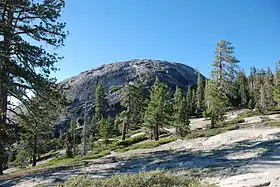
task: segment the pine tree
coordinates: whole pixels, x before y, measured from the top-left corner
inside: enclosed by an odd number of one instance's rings
[[[105,106],[106,108],[105,93],[103,83],[99,81],[96,87],[95,93],[94,106],[94,113],[93,122],[96,123],[92,125],[96,125],[104,116]],[[97,129],[99,128],[98,126]]]
[[[122,123],[122,121],[120,115],[121,114],[117,114],[117,115],[114,120],[114,121],[113,133],[111,133],[117,136],[120,135],[120,130],[119,130]]]
[[[196,99],[197,95],[196,97],[196,91],[193,87],[192,92],[191,97],[192,95],[191,104],[191,113],[194,114],[196,113],[197,104]]]
[[[75,157],[76,153],[76,122],[75,120],[71,120],[70,124],[70,128],[71,142],[71,146],[73,149],[73,154]]]
[[[223,116],[225,112],[226,106],[228,102],[228,98],[235,98],[234,91],[234,83],[237,76],[237,72],[239,68],[238,63],[239,61],[233,56],[234,50],[234,46],[233,48],[231,42],[221,40],[217,44],[215,61],[212,63],[213,68],[211,72],[212,80],[207,81],[207,88],[205,92],[205,97],[207,109],[206,110],[206,115],[211,117],[211,128],[214,128],[215,124],[219,121],[223,120]]]
[[[234,54],[234,47],[233,47],[231,42],[220,40],[217,44],[216,52],[215,53],[216,55],[215,60],[212,65],[214,69],[212,71],[212,75],[214,80],[217,81],[218,91],[226,96],[235,97],[233,94],[234,93],[233,88],[233,84],[235,79],[236,79],[239,66],[238,67],[239,60],[237,60],[233,54]]]
[[[174,95],[173,113],[174,119],[174,123],[176,130],[176,134],[181,137],[184,137],[186,133],[188,133],[190,129],[189,128],[189,124],[190,122],[188,118],[186,104],[186,99],[182,96],[182,92],[180,88],[177,85]]]
[[[276,71],[275,80],[274,91],[273,93],[274,99],[278,106],[279,108],[280,102],[280,61],[278,61],[276,65]]]
[[[267,109],[272,108],[274,105],[275,107],[274,95],[273,97],[274,87],[274,78],[273,74],[270,69],[269,66],[267,69],[265,81],[264,85],[265,97],[265,104]]]
[[[104,139],[104,142],[107,146],[108,142],[108,141],[110,137],[110,127],[108,121],[108,119],[104,118],[103,118],[99,121],[100,131],[99,133],[101,138]]]
[[[266,77],[265,74],[266,74],[264,69],[258,69],[256,73],[254,87],[254,100],[256,101],[257,109],[261,110],[262,112],[265,108],[266,110],[266,107],[264,85]]]
[[[220,121],[224,120],[225,109],[226,105],[226,99],[223,94],[222,95],[219,91],[218,83],[217,82],[212,80],[208,80],[205,92],[206,110],[205,115],[210,117],[211,121],[211,128],[214,128],[216,123]]]
[[[48,1],[33,1],[29,0],[21,1],[15,1],[8,0],[4,1],[0,1],[0,14],[2,15],[0,19],[1,24],[0,29],[0,44],[1,48],[0,53],[0,59],[1,63],[0,70],[0,140],[0,175],[4,172],[2,166],[3,162],[3,156],[5,145],[5,138],[8,138],[5,134],[6,123],[12,119],[7,119],[7,110],[15,114],[15,116],[17,112],[13,110],[12,104],[7,100],[8,96],[14,97],[23,103],[30,99],[30,96],[26,93],[33,93],[38,96],[50,89],[51,82],[55,82],[48,78],[52,71],[56,70],[54,64],[61,58],[56,54],[49,53],[43,46],[58,47],[62,46],[66,35],[64,31],[65,24],[58,21],[61,11],[65,4],[65,1],[58,0]]]
[[[256,98],[255,92],[256,76],[256,69],[254,66],[250,68],[250,73],[248,77],[249,91],[250,101],[249,99],[248,107],[252,109],[254,108],[257,101]]]
[[[125,109],[121,114],[123,124],[122,133],[122,140],[126,139],[125,138],[126,133],[128,129],[129,128],[133,127],[139,123],[142,122],[144,114],[144,103],[145,105],[144,98],[145,100],[144,93],[144,86],[140,82],[136,82],[136,84],[126,84],[122,91],[121,102],[121,104]]]
[[[203,108],[204,92],[204,85],[202,77],[200,73],[198,71],[197,74],[197,86],[196,97],[197,109],[200,110]]]
[[[70,136],[71,136],[70,132],[67,132],[65,137],[65,141],[66,155],[67,158],[72,158],[73,157],[72,146],[71,140]]]
[[[192,114],[192,102],[193,104],[192,99],[193,99],[192,94],[192,90],[190,86],[189,86],[187,90],[186,99],[186,103],[187,103],[186,107],[188,112],[188,116],[191,116]]]
[[[47,144],[47,143],[51,138],[55,123],[59,115],[66,111],[65,110],[66,103],[63,97],[59,98],[55,95],[50,95],[47,93],[44,94],[48,97],[48,102],[45,102],[46,98],[42,99],[43,96],[39,97],[34,97],[23,106],[18,108],[18,113],[20,123],[21,129],[21,137],[22,141],[26,142],[29,147],[26,149],[29,149],[31,154],[32,160],[32,165],[35,166],[37,161],[38,151],[42,146]]]
[[[147,109],[145,113],[145,123],[147,127],[151,130],[153,137],[154,140],[159,140],[159,128],[160,126],[168,124],[170,119],[168,114],[170,110],[170,100],[168,100],[169,95],[165,93],[167,93],[167,85],[163,84],[159,80],[157,76],[153,86],[152,87],[150,95],[150,101],[148,105]]]
[[[238,73],[237,85],[238,93],[239,102],[241,106],[246,106],[248,102],[249,94],[248,81],[244,71]]]

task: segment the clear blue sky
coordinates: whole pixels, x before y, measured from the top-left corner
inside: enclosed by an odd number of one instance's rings
[[[214,51],[216,46],[216,42],[221,39],[231,41],[236,48],[236,57],[241,61],[240,65],[247,71],[250,66],[263,67],[271,66],[274,69],[276,61],[280,59],[280,0],[79,0],[66,0],[66,8],[64,9],[62,19],[67,22],[67,28],[70,33],[65,43],[66,46],[58,51],[65,58],[57,64],[60,70],[56,75],[59,80],[75,75],[88,69],[94,68],[102,64],[125,60],[136,59],[161,59],[171,61],[180,62],[198,69],[205,75],[209,75],[211,64],[214,58]]]

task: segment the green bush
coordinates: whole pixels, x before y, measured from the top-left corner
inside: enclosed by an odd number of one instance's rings
[[[238,117],[238,118],[228,121],[224,121],[220,123],[218,123],[218,127],[226,127],[227,126],[236,124],[245,122],[245,119],[243,118]]]
[[[19,166],[21,169],[27,167],[29,163],[30,155],[31,154],[24,149],[20,150],[19,150],[17,155],[16,158],[16,159],[13,164],[15,165],[13,166]]]
[[[186,135],[185,139],[192,139],[202,137],[209,137],[214,136],[216,135],[227,131],[239,129],[239,125],[237,124],[230,124],[230,125],[222,127],[215,128],[211,129],[202,130],[198,131],[193,131],[189,134]]]
[[[261,113],[258,111],[249,110],[249,111],[242,113],[239,115],[238,114],[238,118],[242,118],[251,117],[256,115],[260,115]]]
[[[154,171],[155,172],[142,172],[135,174],[124,174],[116,175],[111,178],[107,179],[99,179],[91,180],[86,176],[82,176],[74,177],[70,179],[64,183],[59,185],[59,187],[88,187],[92,186],[97,187],[174,187],[172,186],[181,187],[192,187],[207,186],[207,184],[202,185],[199,181],[193,178],[186,176],[178,176],[171,173]]]
[[[109,150],[104,150],[99,153],[95,154],[90,154],[84,157],[82,157],[82,160],[93,159],[95,159],[103,157],[109,154],[110,154],[111,151]]]
[[[176,137],[171,137],[169,138],[161,138],[161,139],[157,141],[153,140],[151,140],[141,143],[132,145],[132,146],[127,147],[115,150],[118,152],[124,152],[129,150],[140,149],[146,149],[156,147],[160,145],[168,143],[173,141],[177,139]]]
[[[109,89],[110,92],[112,93],[116,92],[122,88],[122,86],[120,85],[114,85],[116,86],[111,86]]]
[[[125,147],[123,146],[128,146],[133,144],[138,143],[140,142],[148,139],[148,136],[145,134],[140,134],[142,135],[138,135],[127,139],[126,140],[114,142],[111,146],[114,148],[122,146]]]

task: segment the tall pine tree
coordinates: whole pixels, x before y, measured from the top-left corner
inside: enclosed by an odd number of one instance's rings
[[[128,129],[129,128],[133,127],[139,123],[141,123],[143,119],[144,114],[145,102],[144,89],[144,85],[138,81],[137,80],[135,84],[125,84],[125,87],[122,89],[121,104],[125,109],[122,112],[120,116],[122,119],[123,124],[122,131],[122,140],[126,139],[125,138],[126,133]]]
[[[0,12],[1,16],[0,21],[0,85],[0,168],[0,174],[4,173],[2,167],[3,161],[3,156],[5,144],[5,135],[7,119],[7,111],[13,112],[15,115],[17,111],[13,111],[12,103],[8,102],[8,96],[14,97],[23,103],[30,99],[30,96],[26,93],[32,93],[39,96],[47,90],[51,90],[49,88],[53,80],[49,79],[50,73],[56,69],[54,65],[60,58],[57,54],[48,52],[43,46],[58,47],[62,46],[67,33],[64,30],[66,24],[58,21],[61,11],[65,4],[65,1],[58,0],[46,1],[33,1],[29,0],[19,1],[5,0],[7,1],[0,1]]]
[[[204,92],[204,85],[203,81],[202,76],[198,71],[197,74],[197,83],[196,98],[197,109],[200,110],[203,108]]]
[[[92,131],[98,132],[101,127],[100,128],[99,124],[103,124],[104,123],[99,123],[101,119],[103,119],[105,112],[106,105],[106,101],[105,97],[106,97],[103,84],[100,80],[97,84],[95,92],[94,107],[94,115],[92,119],[92,129],[95,129]]]
[[[169,120],[170,120],[169,116],[170,106],[170,101],[167,92],[167,85],[159,81],[158,77],[157,76],[154,84],[151,90],[150,96],[150,100],[146,111],[145,114],[145,122],[146,126],[150,129],[154,140],[159,140],[159,128],[164,125],[169,124]]]
[[[189,121],[188,117],[188,113],[186,105],[186,99],[183,97],[181,89],[177,86],[174,95],[173,111],[174,121],[174,125],[176,129],[176,134],[181,137],[183,137],[190,131],[189,126],[190,121]]]
[[[213,67],[212,74],[213,80],[217,81],[218,90],[223,94],[229,97],[237,97],[233,95],[234,91],[233,90],[234,80],[236,79],[238,70],[239,68],[238,64],[239,62],[234,55],[234,47],[233,47],[231,42],[222,40],[221,40],[217,43],[217,47],[215,53],[216,55],[215,60],[212,65]]]

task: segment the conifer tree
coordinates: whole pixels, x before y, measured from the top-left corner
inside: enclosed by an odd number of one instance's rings
[[[191,97],[192,95],[191,104],[191,113],[194,114],[195,114],[197,106],[196,101],[196,91],[193,87],[192,92]]]
[[[226,99],[223,94],[222,95],[219,91],[218,83],[217,82],[212,80],[208,80],[205,92],[206,110],[205,114],[207,117],[209,116],[211,120],[211,128],[214,128],[216,123],[220,121],[224,120],[225,109],[226,105]]]
[[[278,61],[276,65],[276,71],[275,80],[274,91],[273,93],[274,99],[278,106],[279,108],[280,102],[280,61]]]
[[[28,147],[25,148],[29,150],[31,154],[32,160],[32,165],[35,166],[36,164],[38,153],[39,148],[46,144],[51,137],[54,127],[56,120],[58,116],[65,112],[65,107],[67,104],[65,100],[61,95],[60,99],[55,95],[50,95],[47,93],[45,93],[49,98],[48,102],[44,102],[46,98],[42,99],[42,97],[33,97],[29,102],[24,105],[18,107],[18,113],[21,129],[21,137],[22,141],[27,142]]]
[[[204,85],[202,77],[200,73],[198,71],[197,74],[197,84],[196,99],[197,109],[199,110],[203,108],[204,92]]]
[[[0,68],[0,138],[0,174],[4,173],[2,167],[3,161],[3,156],[5,144],[5,138],[9,138],[5,134],[6,126],[6,122],[12,119],[7,119],[7,111],[13,112],[16,116],[16,111],[13,110],[12,103],[8,102],[8,96],[16,98],[23,103],[30,99],[30,96],[26,93],[32,93],[38,96],[50,89],[51,82],[54,82],[49,76],[51,72],[56,70],[54,65],[60,58],[57,54],[48,52],[43,46],[49,46],[48,50],[54,47],[56,48],[62,46],[67,33],[64,30],[65,24],[58,21],[61,11],[65,4],[65,1],[58,0],[46,1],[33,1],[29,0],[19,1],[6,0],[4,1],[0,1],[0,14],[2,15],[0,19],[0,59],[1,63]]]
[[[217,81],[218,90],[222,93],[231,97],[236,97],[232,94],[234,93],[233,89],[233,85],[234,81],[237,76],[237,71],[238,73],[239,65],[238,67],[239,60],[236,59],[234,55],[234,47],[233,47],[231,42],[221,40],[217,43],[217,47],[215,53],[216,55],[215,60],[212,64],[213,68],[212,72],[213,80]]]
[[[265,100],[265,105],[267,109],[272,108],[275,104],[273,93],[274,91],[274,78],[273,74],[270,69],[269,66],[266,73],[265,84],[264,82]]]
[[[183,97],[181,89],[177,86],[174,95],[173,113],[174,119],[174,123],[176,130],[176,134],[181,137],[184,137],[187,132],[188,134],[189,130],[189,125],[190,121],[189,121],[187,112],[186,103],[186,99]]]
[[[153,137],[154,140],[159,140],[159,127],[163,125],[168,124],[170,119],[168,115],[168,111],[170,111],[170,103],[167,92],[167,85],[163,84],[159,80],[157,76],[153,86],[152,87],[150,95],[150,100],[147,109],[145,113],[145,123],[150,130],[151,130]]]
[[[264,69],[258,69],[256,73],[254,84],[254,99],[256,102],[257,108],[261,110],[262,112],[266,107],[264,86],[265,80],[265,74],[266,74]]]
[[[213,68],[211,72],[212,80],[207,81],[207,89],[205,92],[206,107],[207,105],[206,113],[211,119],[211,128],[214,128],[214,125],[219,121],[223,120],[223,116],[225,112],[226,106],[228,102],[228,98],[232,98],[237,97],[233,95],[234,91],[234,82],[237,76],[237,71],[239,68],[238,64],[239,60],[236,59],[233,54],[234,52],[234,47],[232,47],[232,43],[227,41],[222,40],[217,43],[215,62],[214,60],[213,65],[212,63]]]
[[[238,92],[239,104],[242,106],[246,106],[248,102],[249,94],[248,81],[244,71],[238,73],[237,86]]]
[[[104,139],[104,142],[107,146],[108,142],[108,141],[110,137],[110,127],[108,121],[108,119],[101,117],[103,118],[99,121],[100,131],[99,133],[101,138]]]
[[[71,120],[70,125],[71,142],[72,145],[71,146],[73,149],[73,154],[75,157],[76,153],[76,122],[75,120]]]
[[[192,114],[192,99],[193,99],[192,95],[192,91],[190,85],[187,90],[186,99],[186,103],[187,103],[186,107],[188,112],[188,116],[191,116]]]
[[[97,123],[104,117],[105,106],[106,108],[105,93],[103,83],[99,81],[97,85],[95,93],[94,106],[94,115],[93,120],[96,124]]]
[[[254,108],[257,101],[256,98],[255,92],[256,76],[256,69],[254,66],[250,68],[250,73],[248,77],[249,94],[250,98],[249,100],[248,107],[252,109]]]
[[[121,104],[125,109],[121,114],[123,126],[122,129],[122,140],[126,139],[125,138],[126,133],[130,125],[130,127],[132,127],[136,125],[143,120],[144,110],[144,103],[145,105],[144,98],[145,100],[144,93],[144,85],[139,82],[134,83],[136,84],[126,84],[122,91],[121,102]]]

